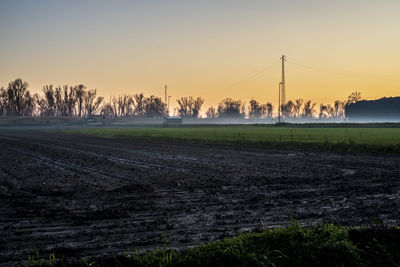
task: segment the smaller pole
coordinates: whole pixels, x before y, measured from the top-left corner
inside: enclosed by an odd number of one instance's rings
[[[280,98],[281,88],[281,84],[283,83],[279,83],[279,90],[278,105],[278,123],[280,123],[280,119],[281,107],[280,100],[281,96]]]
[[[167,104],[167,85],[165,85],[165,101],[164,102],[166,106]],[[166,109],[166,113],[168,112]],[[167,116],[168,114],[165,115]]]
[[[168,100],[167,111],[167,115],[169,115],[169,114],[170,100],[171,96],[168,96]]]
[[[167,85],[165,85],[165,103],[167,103]]]

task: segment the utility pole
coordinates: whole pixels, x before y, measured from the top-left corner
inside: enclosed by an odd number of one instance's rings
[[[286,56],[284,55],[283,54],[281,58],[282,62],[282,77],[281,84],[282,82],[281,89],[281,101],[282,105],[284,105],[286,104],[285,89],[285,74],[284,63],[286,60]]]
[[[280,83],[279,84],[279,94],[278,105],[279,103],[278,110],[278,123],[281,123],[281,111],[282,113],[281,107],[286,104],[285,87],[285,76],[284,63],[286,60],[286,56],[284,55],[282,55],[280,59],[282,60],[282,79]]]
[[[167,111],[168,117],[169,115],[170,100],[171,96],[168,96],[168,100]]]
[[[281,91],[281,87],[282,83],[280,81],[279,85],[279,89],[278,92],[279,90],[278,103],[278,124],[281,123],[281,94],[280,96]]]
[[[167,85],[165,85],[165,101],[164,102],[166,106],[167,104],[167,100],[168,102],[167,97]],[[166,110],[166,116],[168,116],[168,110]]]

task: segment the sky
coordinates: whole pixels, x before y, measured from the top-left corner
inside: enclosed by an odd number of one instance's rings
[[[71,85],[84,84],[90,89],[95,89],[107,99],[112,95],[137,93],[152,94],[164,97],[164,85],[167,84],[172,108],[176,105],[176,99],[182,96],[202,96],[205,100],[204,109],[227,97],[248,101],[253,98],[263,103],[271,102],[277,107],[278,97],[278,87],[281,77],[281,54],[286,55],[286,99],[311,99],[318,103],[332,103],[335,99],[344,100],[352,91],[360,91],[364,99],[371,99],[400,95],[400,0],[338,0],[334,1],[316,0],[263,0],[211,0],[172,0],[115,1],[89,0],[0,0],[0,86],[6,87],[9,82],[19,77],[28,82],[31,92],[39,93],[44,85]]]

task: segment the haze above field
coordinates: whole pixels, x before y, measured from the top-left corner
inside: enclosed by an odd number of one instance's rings
[[[95,88],[108,99],[110,95],[140,92],[162,96],[164,84],[168,84],[173,106],[178,97],[191,95],[205,98],[205,107],[216,105],[219,100],[230,97],[247,101],[253,97],[262,102],[270,101],[277,107],[278,92],[277,87],[280,80],[280,54],[287,54],[287,99],[305,98],[318,102],[332,102],[337,99],[344,99],[354,90],[361,91],[364,98],[369,99],[398,95],[400,82],[400,20],[398,13],[400,2],[396,0],[375,1],[156,1],[0,1],[0,31],[2,38],[0,45],[0,86],[5,86],[19,76],[29,83],[31,92],[39,92],[44,84],[69,85],[84,84],[90,88]]]

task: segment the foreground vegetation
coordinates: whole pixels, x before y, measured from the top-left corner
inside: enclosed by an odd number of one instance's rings
[[[57,260],[53,253],[48,260],[41,260],[37,257],[30,257],[27,266],[36,266],[40,265],[57,266],[399,266],[400,260],[400,228],[380,229],[366,229],[360,228],[350,229],[346,227],[331,225],[322,225],[314,227],[303,227],[297,224],[293,224],[288,227],[268,230],[261,233],[255,233],[243,234],[236,237],[201,245],[195,248],[190,248],[182,251],[170,250],[164,248],[141,253],[137,251],[127,252],[123,255],[96,261],[85,258],[78,263],[69,263],[64,259]]]
[[[274,126],[259,126],[255,125],[249,126],[196,126],[177,128],[160,128],[102,129],[93,129],[73,130],[72,132],[116,138],[139,138],[165,140],[172,140],[219,144],[256,145],[277,148],[312,149],[340,152],[368,152],[391,153],[400,153],[400,128],[398,124],[388,124],[383,127],[378,127],[378,125],[366,125],[362,126],[348,125],[318,125],[314,126],[310,125],[306,125],[296,126],[290,125],[278,127]]]

